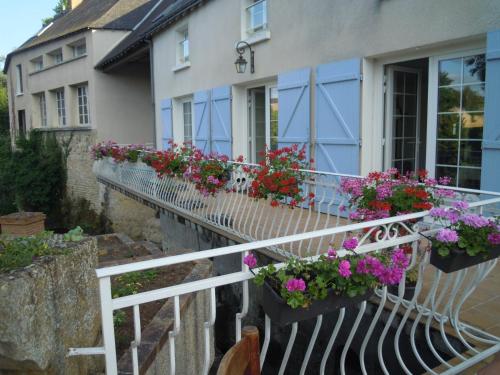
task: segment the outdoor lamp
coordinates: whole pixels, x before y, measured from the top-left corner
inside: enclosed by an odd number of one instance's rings
[[[244,73],[246,69],[247,61],[243,56],[246,47],[249,47],[248,48],[250,52],[250,63],[251,73],[254,73],[255,69],[254,68],[254,51],[253,51],[248,43],[243,41],[241,41],[237,43],[236,48],[237,53],[238,51],[239,56],[235,62],[235,65],[237,73]]]

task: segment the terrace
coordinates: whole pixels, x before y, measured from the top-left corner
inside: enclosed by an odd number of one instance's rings
[[[413,251],[406,272],[417,270],[418,275],[413,295],[405,295],[405,277],[395,289],[384,287],[376,290],[373,296],[357,305],[319,316],[312,322],[296,322],[286,327],[276,327],[268,316],[260,316],[263,328],[260,362],[263,373],[281,374],[332,373],[332,368],[340,369],[340,373],[433,373],[456,374],[482,367],[500,350],[500,339],[497,334],[500,321],[487,310],[496,305],[499,276],[496,259],[452,273],[445,273],[430,265],[426,237],[437,230],[427,211],[354,224],[340,207],[346,203],[346,198],[339,193],[340,174],[307,171],[303,189],[316,195],[315,205],[303,205],[292,210],[285,207],[272,208],[267,201],[248,198],[250,179],[240,168],[233,171],[229,184],[232,192],[205,197],[188,181],[167,177],[159,178],[153,169],[141,163],[118,163],[103,158],[95,163],[94,172],[100,182],[161,211],[174,213],[240,244],[225,247],[98,269],[104,343],[103,347],[71,349],[70,355],[105,355],[107,374],[118,374],[113,323],[113,311],[124,308],[133,308],[136,333],[131,348],[134,375],[139,373],[139,349],[141,342],[140,305],[167,298],[174,299],[175,326],[169,335],[170,375],[184,364],[176,362],[175,342],[184,333],[180,329],[180,297],[192,293],[206,294],[210,312],[202,324],[206,336],[202,347],[192,349],[205,353],[204,374],[209,374],[212,351],[210,344],[217,319],[216,298],[218,289],[230,286],[240,294],[240,307],[234,318],[235,341],[241,340],[241,328],[249,318],[259,297],[257,290],[248,284],[254,275],[243,262],[243,257],[251,251],[260,252],[279,262],[293,256],[313,257],[325,252],[329,245],[337,247],[348,237],[357,235],[360,239],[356,252],[360,254],[386,251],[402,245],[409,245]],[[219,259],[230,255],[241,257],[241,267],[233,272],[138,294],[116,298],[111,297],[111,277],[134,271],[139,271],[204,259]],[[492,216],[500,202],[500,193],[453,188],[461,200],[470,201],[470,210]],[[269,345],[277,335],[285,338],[281,346]],[[297,348],[307,341],[304,351]]]

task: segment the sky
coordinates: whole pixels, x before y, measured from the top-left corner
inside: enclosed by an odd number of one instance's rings
[[[41,20],[54,14],[52,10],[55,6],[58,0],[0,0],[0,55],[6,56],[10,52],[39,31],[41,27]],[[3,63],[0,63],[0,68],[3,68]]]

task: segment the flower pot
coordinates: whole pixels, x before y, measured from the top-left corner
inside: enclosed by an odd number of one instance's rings
[[[314,301],[308,308],[291,308],[274,289],[266,282],[263,286],[263,295],[261,304],[265,312],[270,318],[273,323],[280,325],[284,325],[313,318],[319,315],[335,311],[343,307],[347,307],[355,305],[367,299],[373,294],[373,290],[369,290],[365,294],[351,298],[344,295],[338,295],[331,291],[327,297],[323,300]]]
[[[410,283],[409,285],[408,281],[405,286],[405,290],[404,292],[403,299],[410,301],[412,300],[415,293],[416,284],[414,283]],[[399,285],[391,285],[387,288],[388,292],[398,297],[398,293]]]
[[[497,258],[500,254],[500,245],[492,246],[487,254],[482,253],[475,256],[468,255],[464,249],[453,249],[448,256],[444,256],[439,255],[438,251],[434,249],[431,252],[430,263],[437,268],[446,273],[450,273],[476,265]]]

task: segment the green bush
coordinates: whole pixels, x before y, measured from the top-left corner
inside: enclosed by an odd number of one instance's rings
[[[64,195],[66,179],[66,171],[64,163],[62,151],[54,135],[50,134],[45,135],[38,132],[31,132],[29,137],[20,137],[16,142],[16,148],[12,155],[12,166],[15,172],[15,178],[16,204],[19,209],[25,211],[38,211],[46,213],[50,222],[58,212]]]
[[[16,211],[15,200],[15,185],[14,187],[15,176],[12,161],[11,139],[8,132],[0,132],[0,215],[8,214]]]

